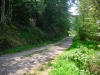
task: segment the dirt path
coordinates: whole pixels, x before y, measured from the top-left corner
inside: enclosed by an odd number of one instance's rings
[[[0,57],[0,75],[23,75],[29,71],[34,68],[38,65],[46,62],[47,61],[51,60],[52,59],[59,54],[69,47],[71,47],[69,46],[73,43],[72,42],[73,37],[68,37],[66,38],[65,38],[62,40],[56,43],[47,45],[42,47],[37,48],[27,51],[19,53],[6,55]],[[36,52],[40,52],[41,50],[41,53],[35,54],[33,53]]]

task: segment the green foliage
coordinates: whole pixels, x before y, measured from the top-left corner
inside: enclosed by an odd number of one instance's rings
[[[15,47],[23,45],[16,39],[14,39],[10,37],[6,37],[4,38],[0,38],[0,42],[1,40],[0,45],[0,49],[1,47],[0,51],[6,50],[7,49],[11,47]],[[6,47],[5,48],[5,46],[6,46]]]
[[[22,40],[19,40],[19,43],[17,38],[17,42],[18,42],[17,45],[14,45],[14,47],[12,47],[12,45],[9,46],[9,44],[13,43],[13,42],[11,42],[6,44],[6,42],[3,43],[2,41],[3,41],[3,39],[1,39],[1,41],[0,41],[0,47],[2,48],[0,49],[0,56],[5,54],[12,54],[12,53],[17,53],[18,52],[26,51],[32,49],[32,48],[40,47],[40,46],[46,45],[46,44],[50,44],[58,41],[65,37],[65,36],[59,37],[60,38],[52,39],[52,41],[48,40],[47,39],[42,42],[39,42],[39,43],[36,42],[33,44],[33,42],[31,42],[33,40],[33,38],[30,39],[30,40],[28,40],[30,38],[28,37],[25,40],[23,40],[23,37]],[[26,43],[26,40],[28,40],[27,42],[29,43]],[[29,34],[29,33],[26,33],[26,34]],[[15,42],[14,44],[16,44]],[[17,46],[16,48],[15,46]],[[29,35],[26,35],[29,36]],[[5,46],[7,46],[5,47]],[[45,39],[45,38],[44,38]],[[35,40],[36,41],[36,40]],[[1,44],[2,43],[2,44]]]
[[[47,64],[48,67],[52,66],[53,64],[49,61]]]
[[[76,25],[77,36],[81,39],[79,40],[97,40],[97,34],[98,30],[97,29],[98,25],[96,23],[98,19],[97,15],[98,13],[95,6],[96,6],[94,3],[94,1],[88,0],[87,2],[83,0],[80,0],[79,9],[80,14],[78,16],[77,15],[75,20],[77,21],[75,21]]]
[[[95,48],[95,44],[94,46],[95,43],[91,42],[93,43],[90,42],[82,41],[74,41],[72,46],[70,48],[57,58],[53,66],[53,68],[50,72],[49,75],[99,75],[100,73],[99,68],[100,70],[100,65],[99,58],[100,54],[99,56],[98,54],[99,50],[98,52]],[[98,57],[96,56],[98,55]]]
[[[5,4],[4,4],[1,6],[0,7],[0,14],[2,13],[1,8],[2,10],[2,6],[4,6],[5,10],[3,10],[4,17],[4,21],[1,23],[0,21],[0,51],[5,51],[7,49],[27,45],[31,44],[34,45],[48,41],[52,41],[54,39],[59,38],[59,37],[68,35],[69,25],[68,13],[68,9],[67,0],[60,1],[56,0],[5,0]],[[15,52],[17,51],[13,51],[11,52]],[[2,15],[0,15],[1,18]],[[1,5],[1,2],[2,0],[0,2]],[[7,53],[9,53],[8,51]]]
[[[21,43],[18,37],[17,36],[16,37],[14,33],[17,29],[14,25],[10,24],[7,23],[7,22],[4,24],[0,23],[0,50],[1,52],[11,47],[11,48],[14,47],[21,46]]]

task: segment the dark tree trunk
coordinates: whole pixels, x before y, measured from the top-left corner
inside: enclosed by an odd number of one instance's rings
[[[5,0],[2,0],[1,3],[1,22],[4,22],[5,20]]]

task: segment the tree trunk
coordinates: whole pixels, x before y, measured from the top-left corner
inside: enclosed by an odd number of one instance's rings
[[[9,4],[8,13],[8,18],[10,23],[11,23],[12,15],[12,2],[13,1],[9,0]]]
[[[5,20],[5,0],[2,0],[1,3],[1,22],[4,22]]]

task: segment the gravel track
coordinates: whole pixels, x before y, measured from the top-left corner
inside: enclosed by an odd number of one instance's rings
[[[32,50],[22,52],[13,54],[5,55],[1,56],[0,59],[0,75],[26,75],[24,74],[30,71],[30,70],[36,67],[41,64],[45,63],[45,62],[55,58],[56,56],[62,53],[65,49],[69,48],[72,43],[73,37],[69,37],[65,38],[62,40],[56,43],[47,45],[45,46],[40,47],[32,49]],[[43,51],[43,52],[36,54],[33,53],[36,52],[40,52],[38,51]]]

